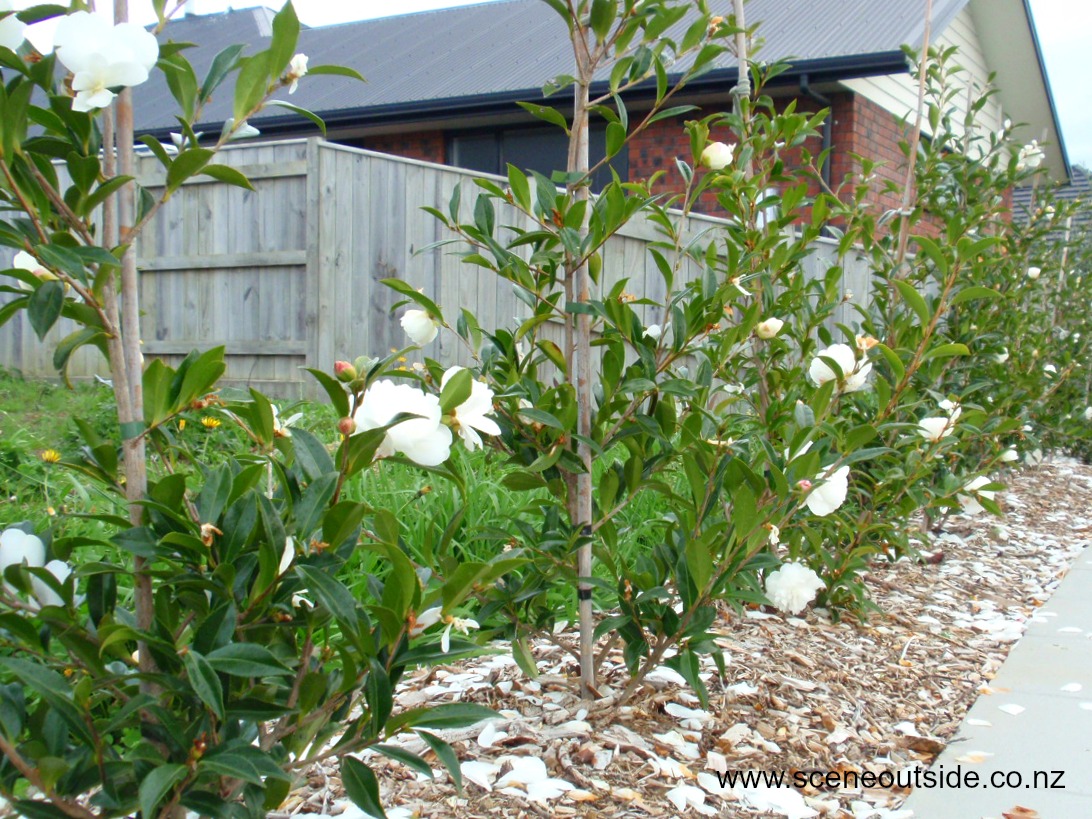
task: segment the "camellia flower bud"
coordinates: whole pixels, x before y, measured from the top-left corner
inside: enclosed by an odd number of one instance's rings
[[[1030,266],[1027,270],[1027,275],[1028,279],[1035,280],[1039,278],[1041,274],[1041,268],[1036,266]]]
[[[734,147],[721,142],[714,142],[706,146],[701,155],[701,164],[712,170],[721,170],[727,166],[732,162],[734,151]]]
[[[350,362],[340,360],[335,362],[334,367],[334,372],[339,381],[347,383],[353,381],[358,374],[356,369]]]
[[[784,325],[783,321],[775,317],[771,317],[763,321],[756,325],[755,332],[758,337],[762,339],[771,339],[778,335]]]
[[[338,421],[338,429],[341,434],[347,436],[352,435],[356,430],[356,421],[351,417],[344,417]]]

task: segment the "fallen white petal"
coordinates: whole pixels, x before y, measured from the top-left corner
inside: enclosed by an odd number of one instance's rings
[[[1016,716],[1024,712],[1026,709],[1022,706],[1010,703],[1004,705],[998,706],[999,710],[1014,716]]]

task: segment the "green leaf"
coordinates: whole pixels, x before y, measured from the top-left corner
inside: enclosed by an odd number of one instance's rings
[[[64,284],[56,279],[42,283],[31,296],[27,307],[29,322],[40,340],[46,335],[60,317],[64,302]]]
[[[570,132],[568,123],[564,116],[556,109],[548,106],[525,102],[516,102],[519,106],[537,118],[558,126],[564,130],[567,136]]]
[[[386,744],[373,745],[373,750],[404,764],[416,771],[431,778],[435,777],[434,776],[431,766],[419,756],[400,747]]]
[[[188,179],[201,172],[213,157],[214,153],[211,149],[201,148],[190,148],[178,154],[168,169],[166,182],[168,191],[173,192]]]
[[[270,100],[267,105],[279,107],[289,110],[309,120],[317,126],[323,136],[326,137],[326,126],[324,120],[319,116],[313,112],[307,109],[282,100]]]
[[[1002,297],[1002,294],[995,290],[984,286],[975,285],[966,287],[960,290],[952,299],[950,305],[954,307],[967,301],[978,299],[989,299]]]
[[[223,693],[219,678],[210,663],[197,651],[191,649],[182,656],[183,662],[191,687],[204,704],[220,719],[224,720],[224,704]]]
[[[108,197],[133,180],[132,176],[116,176],[105,181],[81,202],[78,209],[78,214],[82,216],[89,214],[102,204]]]
[[[903,299],[917,315],[923,327],[928,325],[932,317],[927,304],[923,296],[919,293],[914,284],[897,278],[894,283]]]
[[[387,724],[388,737],[403,728],[429,728],[438,730],[443,729],[467,727],[487,719],[498,719],[496,711],[475,704],[467,703],[447,703],[441,705],[411,709],[400,713],[389,720]]]
[[[969,355],[969,350],[966,345],[959,343],[943,344],[929,350],[922,359],[926,361],[941,358]]]
[[[300,24],[292,3],[288,1],[275,16],[272,23],[272,36],[269,51],[269,62],[270,74],[275,77],[279,77],[284,73],[296,50],[300,29]]]
[[[199,173],[207,175],[227,184],[254,191],[255,189],[249,179],[241,172],[235,168],[227,165],[215,164],[217,165],[207,165]]]
[[[378,819],[387,819],[380,801],[379,787],[378,782],[374,774],[365,764],[350,756],[346,756],[342,759],[341,770],[342,783],[346,793],[355,805]]]
[[[356,601],[352,594],[340,581],[326,573],[305,565],[296,565],[295,571],[317,598],[319,603],[327,609],[339,622],[347,625],[354,633],[359,629],[359,625]]]
[[[270,85],[270,55],[268,51],[263,51],[243,60],[236,82],[233,109],[233,115],[236,125],[242,123],[258,106],[266,95]]]
[[[445,741],[427,731],[416,731],[417,735],[426,742],[447,769],[450,774],[460,796],[464,790],[459,761],[452,747]]]
[[[530,212],[531,208],[531,200],[530,185],[527,178],[524,173],[510,163],[507,163],[507,171],[509,184],[515,204],[524,210]]]
[[[381,279],[380,283],[385,285],[415,302],[433,317],[443,322],[443,316],[439,307],[429,298],[419,292],[406,282],[399,279],[388,278],[386,279]]]
[[[591,9],[589,19],[589,24],[598,42],[604,42],[608,36],[617,14],[617,0],[592,0]]]
[[[329,397],[334,408],[340,418],[348,416],[350,411],[349,398],[344,385],[328,373],[318,369],[310,368],[305,368],[319,383]]]
[[[235,66],[244,47],[240,44],[234,44],[220,51],[213,60],[200,90],[201,100],[207,100]]]
[[[173,788],[185,778],[188,770],[184,765],[176,764],[166,764],[153,769],[142,781],[139,788],[139,801],[142,815],[146,817],[156,817],[156,809],[163,801]]]
[[[320,65],[308,68],[308,76],[331,75],[338,76],[342,76],[358,80],[366,83],[366,79],[357,71],[349,67],[337,65]]]
[[[447,414],[468,400],[471,394],[473,381],[471,371],[462,368],[449,378],[440,395],[440,408],[442,413]]]
[[[233,479],[230,468],[226,463],[217,468],[210,471],[196,501],[196,506],[200,523],[211,523],[217,521],[227,505],[233,485]]]
[[[231,643],[209,653],[206,657],[208,663],[215,671],[238,677],[256,677],[285,675],[291,673],[269,649],[264,646],[253,643]]]

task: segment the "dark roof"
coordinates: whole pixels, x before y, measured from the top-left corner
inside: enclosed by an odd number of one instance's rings
[[[1071,169],[1071,178],[1069,183],[1055,186],[1049,189],[1050,194],[1056,199],[1068,201],[1079,201],[1083,203],[1073,220],[1072,228],[1092,228],[1092,185],[1089,178],[1090,170],[1074,164]],[[1036,197],[1036,189],[1030,186],[1014,189],[1013,196],[1013,210],[1017,219],[1028,219],[1035,205]]]
[[[331,76],[301,83],[296,94],[287,100],[323,115],[329,121],[403,120],[508,106],[515,100],[539,99],[544,82],[572,70],[572,56],[563,21],[543,0],[501,0],[469,6],[301,30],[299,50],[309,55],[311,64],[330,63],[352,66],[367,78],[367,84]],[[760,23],[759,36],[766,44],[755,56],[766,61],[786,59],[794,65],[793,77],[808,72],[814,82],[905,71],[900,46],[921,43],[925,0],[750,0],[747,6],[747,24]],[[201,77],[218,51],[232,43],[245,43],[250,54],[267,46],[272,12],[261,7],[205,16],[189,16],[170,22],[159,39],[200,44],[186,53]],[[140,130],[161,132],[176,129],[175,108],[162,77],[158,76],[135,90]],[[278,123],[298,128],[307,123],[273,107],[253,119],[264,130],[276,129]],[[726,54],[715,70],[701,78],[707,88],[714,83],[723,92],[734,77],[734,60]],[[935,0],[934,30],[941,30],[969,0]],[[231,93],[226,89],[208,106],[203,120],[218,124],[231,114]],[[727,16],[731,0],[711,0],[712,9]]]

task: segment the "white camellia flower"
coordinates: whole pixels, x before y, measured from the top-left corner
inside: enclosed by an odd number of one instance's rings
[[[106,16],[79,11],[60,18],[54,37],[54,47],[60,61],[73,73],[72,88],[76,95],[72,106],[73,110],[86,112],[108,106],[115,97],[112,88],[137,86],[145,82],[159,55],[159,46],[153,35],[135,23],[112,24]]]
[[[473,451],[483,445],[479,432],[491,435],[501,435],[501,429],[493,419],[487,416],[493,411],[494,392],[485,384],[476,380],[471,380],[471,395],[461,404],[452,410],[450,418],[453,431],[458,434],[469,451]],[[441,383],[441,391],[453,376],[464,368],[454,365],[444,373]]]
[[[289,535],[286,539],[284,548],[279,562],[278,571],[278,575],[284,574],[291,566],[296,556],[296,546],[295,539]]]
[[[982,487],[991,483],[991,478],[984,476],[979,476],[967,483],[963,488],[967,492],[973,494],[960,494],[956,497],[962,507],[963,513],[971,515],[977,515],[987,510],[979,502],[976,495],[989,500],[994,500],[997,491],[991,490],[983,490]]]
[[[1028,144],[1022,146],[1018,154],[1017,163],[1016,167],[1018,171],[1037,169],[1045,159],[1045,154],[1038,144],[1037,140],[1032,139]]]
[[[458,618],[450,615],[447,619],[447,625],[441,637],[441,649],[443,653],[448,653],[450,649],[450,638],[452,630],[465,635],[469,634],[469,629],[476,629],[480,628],[479,623],[475,620],[468,618]]]
[[[771,317],[756,325],[755,330],[756,335],[760,338],[766,340],[773,338],[778,335],[784,325],[783,321],[775,317]]]
[[[938,417],[928,417],[921,419],[918,423],[918,434],[930,442],[935,443],[951,435],[954,430],[954,424],[952,418],[940,416]]]
[[[825,585],[821,578],[810,568],[800,563],[791,562],[784,564],[778,569],[767,576],[765,583],[766,596],[775,607],[784,612],[793,615],[799,614],[814,600],[817,594]]]
[[[1043,369],[1046,374],[1051,375],[1057,374],[1057,370],[1056,366],[1050,363],[1044,365]]]
[[[728,145],[722,142],[713,142],[706,146],[701,155],[701,164],[713,171],[720,170],[729,165],[732,161],[734,153],[734,146]]]
[[[41,607],[52,606],[64,606],[64,600],[40,578],[31,576],[31,584],[33,592],[38,602]],[[50,560],[43,568],[47,571],[62,585],[71,574],[72,569],[66,562],[58,560]]]
[[[995,354],[994,358],[997,363],[1002,364],[1006,362],[1009,358],[1009,352],[1006,348],[1001,353]]]
[[[1015,448],[1008,448],[999,457],[1000,462],[1009,463],[1019,461],[1019,454]]]
[[[279,411],[276,405],[271,405],[273,419],[274,433],[274,437],[291,437],[290,427],[304,416],[302,412],[296,413],[283,420],[280,418]]]
[[[844,465],[832,471],[830,467],[815,477],[820,483],[811,490],[805,502],[810,511],[817,516],[826,516],[837,510],[845,501],[848,491],[849,465]]]
[[[17,50],[23,42],[26,25],[17,19],[13,13],[0,20],[0,46],[5,47],[13,51]],[[0,0],[0,13],[14,10],[12,0]]]
[[[230,133],[229,141],[256,137],[261,135],[260,130],[245,121],[232,133],[236,121],[231,117],[226,120],[222,128],[221,137]]]
[[[294,94],[297,89],[300,78],[306,75],[308,70],[308,56],[301,53],[296,53],[290,61],[286,74],[286,78],[290,83],[289,89],[289,94]]]
[[[647,327],[642,335],[657,341],[662,336],[662,327],[656,323]]]
[[[42,567],[45,561],[45,550],[43,542],[36,536],[14,528],[9,528],[0,533],[0,575],[10,566],[24,563],[31,567]]]
[[[439,324],[426,311],[417,309],[409,309],[403,315],[400,322],[403,329],[414,343],[419,346],[423,346],[433,341],[438,334]]]
[[[1035,280],[1039,278],[1041,274],[1041,268],[1036,266],[1030,266],[1027,270],[1027,275],[1026,273],[1028,279]]]
[[[1083,414],[1084,420],[1088,421],[1092,420],[1092,406],[1085,408]]]
[[[413,626],[408,634],[412,637],[418,636],[435,623],[439,622],[443,608],[436,606],[428,609],[415,617]]]
[[[853,350],[846,344],[838,343],[818,352],[809,367],[809,377],[817,387],[829,381],[838,381],[840,391],[847,393],[858,391],[866,386],[868,376],[873,365],[865,359],[857,360]],[[823,359],[829,359],[836,363],[842,372],[841,380],[833,368]]]
[[[390,428],[377,451],[377,457],[388,457],[398,451],[414,462],[423,466],[437,466],[449,458],[452,436],[451,430],[441,423],[441,412],[438,398],[408,385],[382,380],[371,385],[366,391],[353,416],[356,426],[355,434],[387,425],[401,412],[422,417],[404,420]]]

